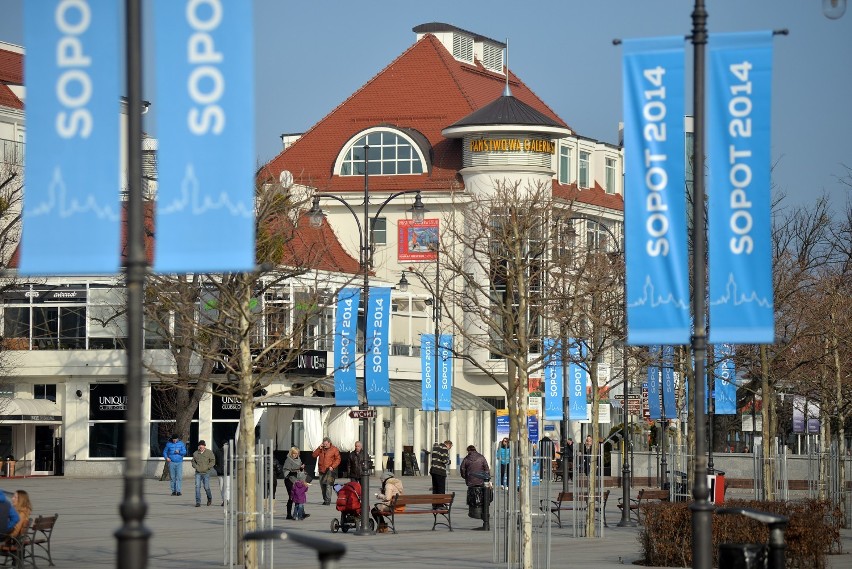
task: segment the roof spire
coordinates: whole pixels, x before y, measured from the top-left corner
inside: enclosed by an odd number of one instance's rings
[[[506,83],[504,91],[503,96],[507,97],[511,97],[512,93],[509,84],[509,40],[507,37],[506,42],[506,68],[505,72],[506,76]]]

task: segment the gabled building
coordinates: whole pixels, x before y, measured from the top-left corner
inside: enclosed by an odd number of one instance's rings
[[[363,196],[369,195],[371,219],[383,203],[382,214],[374,219],[374,266],[376,278],[393,283],[413,262],[404,237],[411,223],[409,211],[414,196],[404,196],[386,203],[394,193],[419,190],[432,218],[460,219],[461,206],[472,195],[489,192],[496,180],[551,186],[553,198],[583,218],[577,232],[593,240],[595,231],[623,237],[623,153],[619,145],[600,142],[580,135],[506,65],[506,47],[502,42],[444,23],[428,23],[414,27],[415,43],[303,134],[282,134],[283,151],[265,166],[266,176],[289,178],[304,195],[331,194],[336,198],[318,198],[319,204],[342,243],[354,255],[358,254]],[[431,448],[432,439],[464,437],[457,449],[470,442],[486,448],[492,439],[493,419],[467,418],[462,426],[456,413],[433,414],[416,410],[405,418],[410,435],[395,447]],[[502,409],[504,391],[472,365],[454,365],[454,385]],[[430,315],[428,288],[412,281],[411,309]],[[415,333],[432,333],[431,320],[423,320]],[[619,361],[601,363],[607,378]],[[487,349],[466,355],[477,358],[490,358]],[[399,379],[418,379],[409,373],[399,373]],[[343,199],[356,211],[349,211],[339,200]]]

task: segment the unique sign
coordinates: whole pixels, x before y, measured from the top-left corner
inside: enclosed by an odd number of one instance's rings
[[[126,411],[127,403],[126,388],[125,384],[91,384],[89,398],[89,420],[124,420]]]

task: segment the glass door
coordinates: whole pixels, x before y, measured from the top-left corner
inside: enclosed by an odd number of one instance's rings
[[[54,428],[51,426],[41,426],[37,425],[35,428],[35,466],[33,474],[54,474]]]

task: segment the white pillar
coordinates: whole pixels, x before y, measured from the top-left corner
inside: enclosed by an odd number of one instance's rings
[[[483,448],[482,454],[487,457],[493,473],[494,467],[492,463],[494,462],[492,447],[493,445],[491,423],[491,413],[487,411],[480,412],[481,419],[481,423],[480,425]]]
[[[481,444],[477,442],[476,429],[476,412],[472,410],[465,411],[466,421],[466,434],[465,432],[466,439],[463,445],[460,445],[460,451],[464,457],[466,454],[466,447],[472,444],[477,447],[477,450],[483,450],[480,448]]]
[[[374,456],[374,469],[379,472],[384,470],[384,454],[386,451],[385,447],[383,423],[385,415],[385,408],[379,407],[376,408],[377,414],[373,422],[374,429],[374,437],[375,443],[372,449]]]
[[[415,456],[418,456],[418,463],[419,461],[419,453],[422,446],[422,433],[423,413],[419,410],[414,410],[413,433],[413,440],[412,445]]]
[[[453,447],[450,451],[450,456],[451,462],[449,468],[450,471],[455,471],[458,463],[457,458],[459,452],[462,447],[458,438],[458,415],[459,411],[450,413],[449,440],[453,442]]]
[[[405,422],[405,417],[404,413],[407,413],[407,409],[396,408],[394,411],[394,471],[395,475],[400,476],[402,471],[402,460],[403,444],[408,441],[407,434],[407,426]]]

